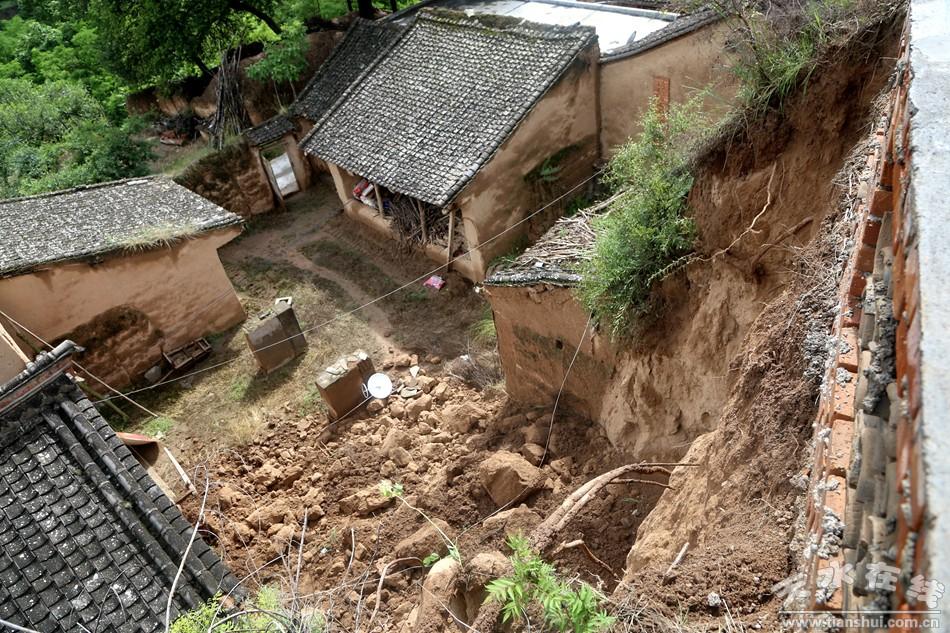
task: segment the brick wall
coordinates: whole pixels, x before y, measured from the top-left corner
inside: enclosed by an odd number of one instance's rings
[[[933,160],[934,152],[925,146],[937,137],[914,138],[916,128],[925,124],[911,88],[919,69],[912,38],[926,2],[914,2],[886,115],[875,135],[859,192],[858,216],[851,255],[840,288],[840,314],[834,325],[833,361],[829,366],[816,420],[806,517],[809,540],[803,567],[806,603],[798,607],[847,615],[860,611],[897,611],[917,620],[941,620],[940,630],[950,624],[943,592],[950,579],[936,553],[950,548],[950,543],[934,540],[941,515],[941,479],[930,465],[950,458],[938,452],[947,410],[921,406],[928,391],[944,391],[946,375],[940,366],[948,360],[931,350],[950,334],[942,325],[948,315],[927,299],[944,289],[921,283],[922,261],[929,279],[940,280],[950,254],[950,243],[941,258],[921,258],[921,239],[935,239],[925,200],[914,192],[919,181],[948,176],[915,166],[919,152]],[[894,630],[915,630],[910,625]]]

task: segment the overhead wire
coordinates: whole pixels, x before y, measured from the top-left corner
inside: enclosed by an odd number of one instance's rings
[[[256,349],[262,351],[283,343],[299,336],[324,328],[337,321],[360,311],[399,292],[424,280],[486,245],[493,242],[502,236],[546,210],[601,174],[603,168],[595,172],[543,206],[475,246],[450,259],[445,263],[415,278],[348,311],[342,312],[320,323],[301,330],[300,334],[295,334]],[[228,359],[179,376],[162,380],[153,384],[124,392],[117,391],[114,395],[104,397],[94,402],[99,403],[129,396],[172,383],[180,381],[240,360],[247,352],[243,351],[237,355]]]

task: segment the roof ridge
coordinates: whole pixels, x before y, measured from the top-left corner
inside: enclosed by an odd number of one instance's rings
[[[144,176],[130,177],[109,181],[79,185],[64,189],[17,197],[12,198],[0,199],[0,205],[53,197],[84,191],[92,190],[125,184],[137,181],[149,181],[153,180],[166,181],[173,181],[173,179],[160,174],[149,174]]]
[[[486,30],[499,30],[516,34],[559,37],[568,36],[581,37],[582,32],[588,37],[592,34],[596,34],[596,28],[589,26],[583,26],[578,23],[568,25],[548,24],[536,22],[523,18],[511,16],[482,13],[469,14],[462,11],[426,7],[420,10],[416,17],[416,21],[426,21],[470,27]]]

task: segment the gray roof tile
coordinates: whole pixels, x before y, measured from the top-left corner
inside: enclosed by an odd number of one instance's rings
[[[0,277],[25,273],[41,265],[99,255],[136,246],[143,247],[154,238],[173,240],[215,228],[241,223],[241,218],[166,178],[150,177],[98,184],[34,196],[0,201]]]
[[[471,16],[453,12],[422,10],[400,39],[351,86],[301,143],[304,150],[395,191],[438,206],[446,205],[476,173],[582,50],[597,42],[593,28],[546,26],[498,16]]]
[[[245,131],[245,135],[249,143],[253,146],[260,147],[278,140],[287,134],[294,131],[295,127],[292,121],[284,115],[279,114]]]
[[[169,526],[185,520],[173,504],[160,511],[152,499],[156,486],[124,445],[117,443],[113,431],[71,379],[64,373],[72,344],[67,342],[49,354],[43,354],[25,371],[0,389],[0,481],[0,617],[14,624],[46,633],[72,633],[83,628],[125,632],[163,630],[167,595],[191,532],[170,534]],[[220,591],[228,592],[237,580],[214,558],[191,551],[173,601],[173,618]],[[204,553],[207,546],[198,538],[198,551]]]
[[[313,121],[319,120],[359,75],[378,57],[394,43],[405,29],[402,25],[388,22],[370,21],[357,18],[350,27],[343,38],[309,81],[291,107],[291,112]]]

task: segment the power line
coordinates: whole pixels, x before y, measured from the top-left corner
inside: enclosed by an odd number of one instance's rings
[[[257,349],[256,351],[262,351],[283,343],[299,336],[325,327],[343,318],[350,316],[411,286],[439,272],[448,265],[465,257],[483,246],[493,242],[505,234],[546,210],[604,172],[602,168],[569,189],[559,196],[517,222],[497,233],[479,244],[448,260],[448,262],[431,270],[390,291],[376,297],[348,311],[340,313],[322,322],[302,330],[300,334],[296,334],[277,341]],[[136,394],[175,382],[180,381],[240,360],[246,352],[241,352],[237,356],[177,377],[166,379],[150,385],[125,392],[116,391],[116,395],[107,396],[95,402],[99,403]]]

